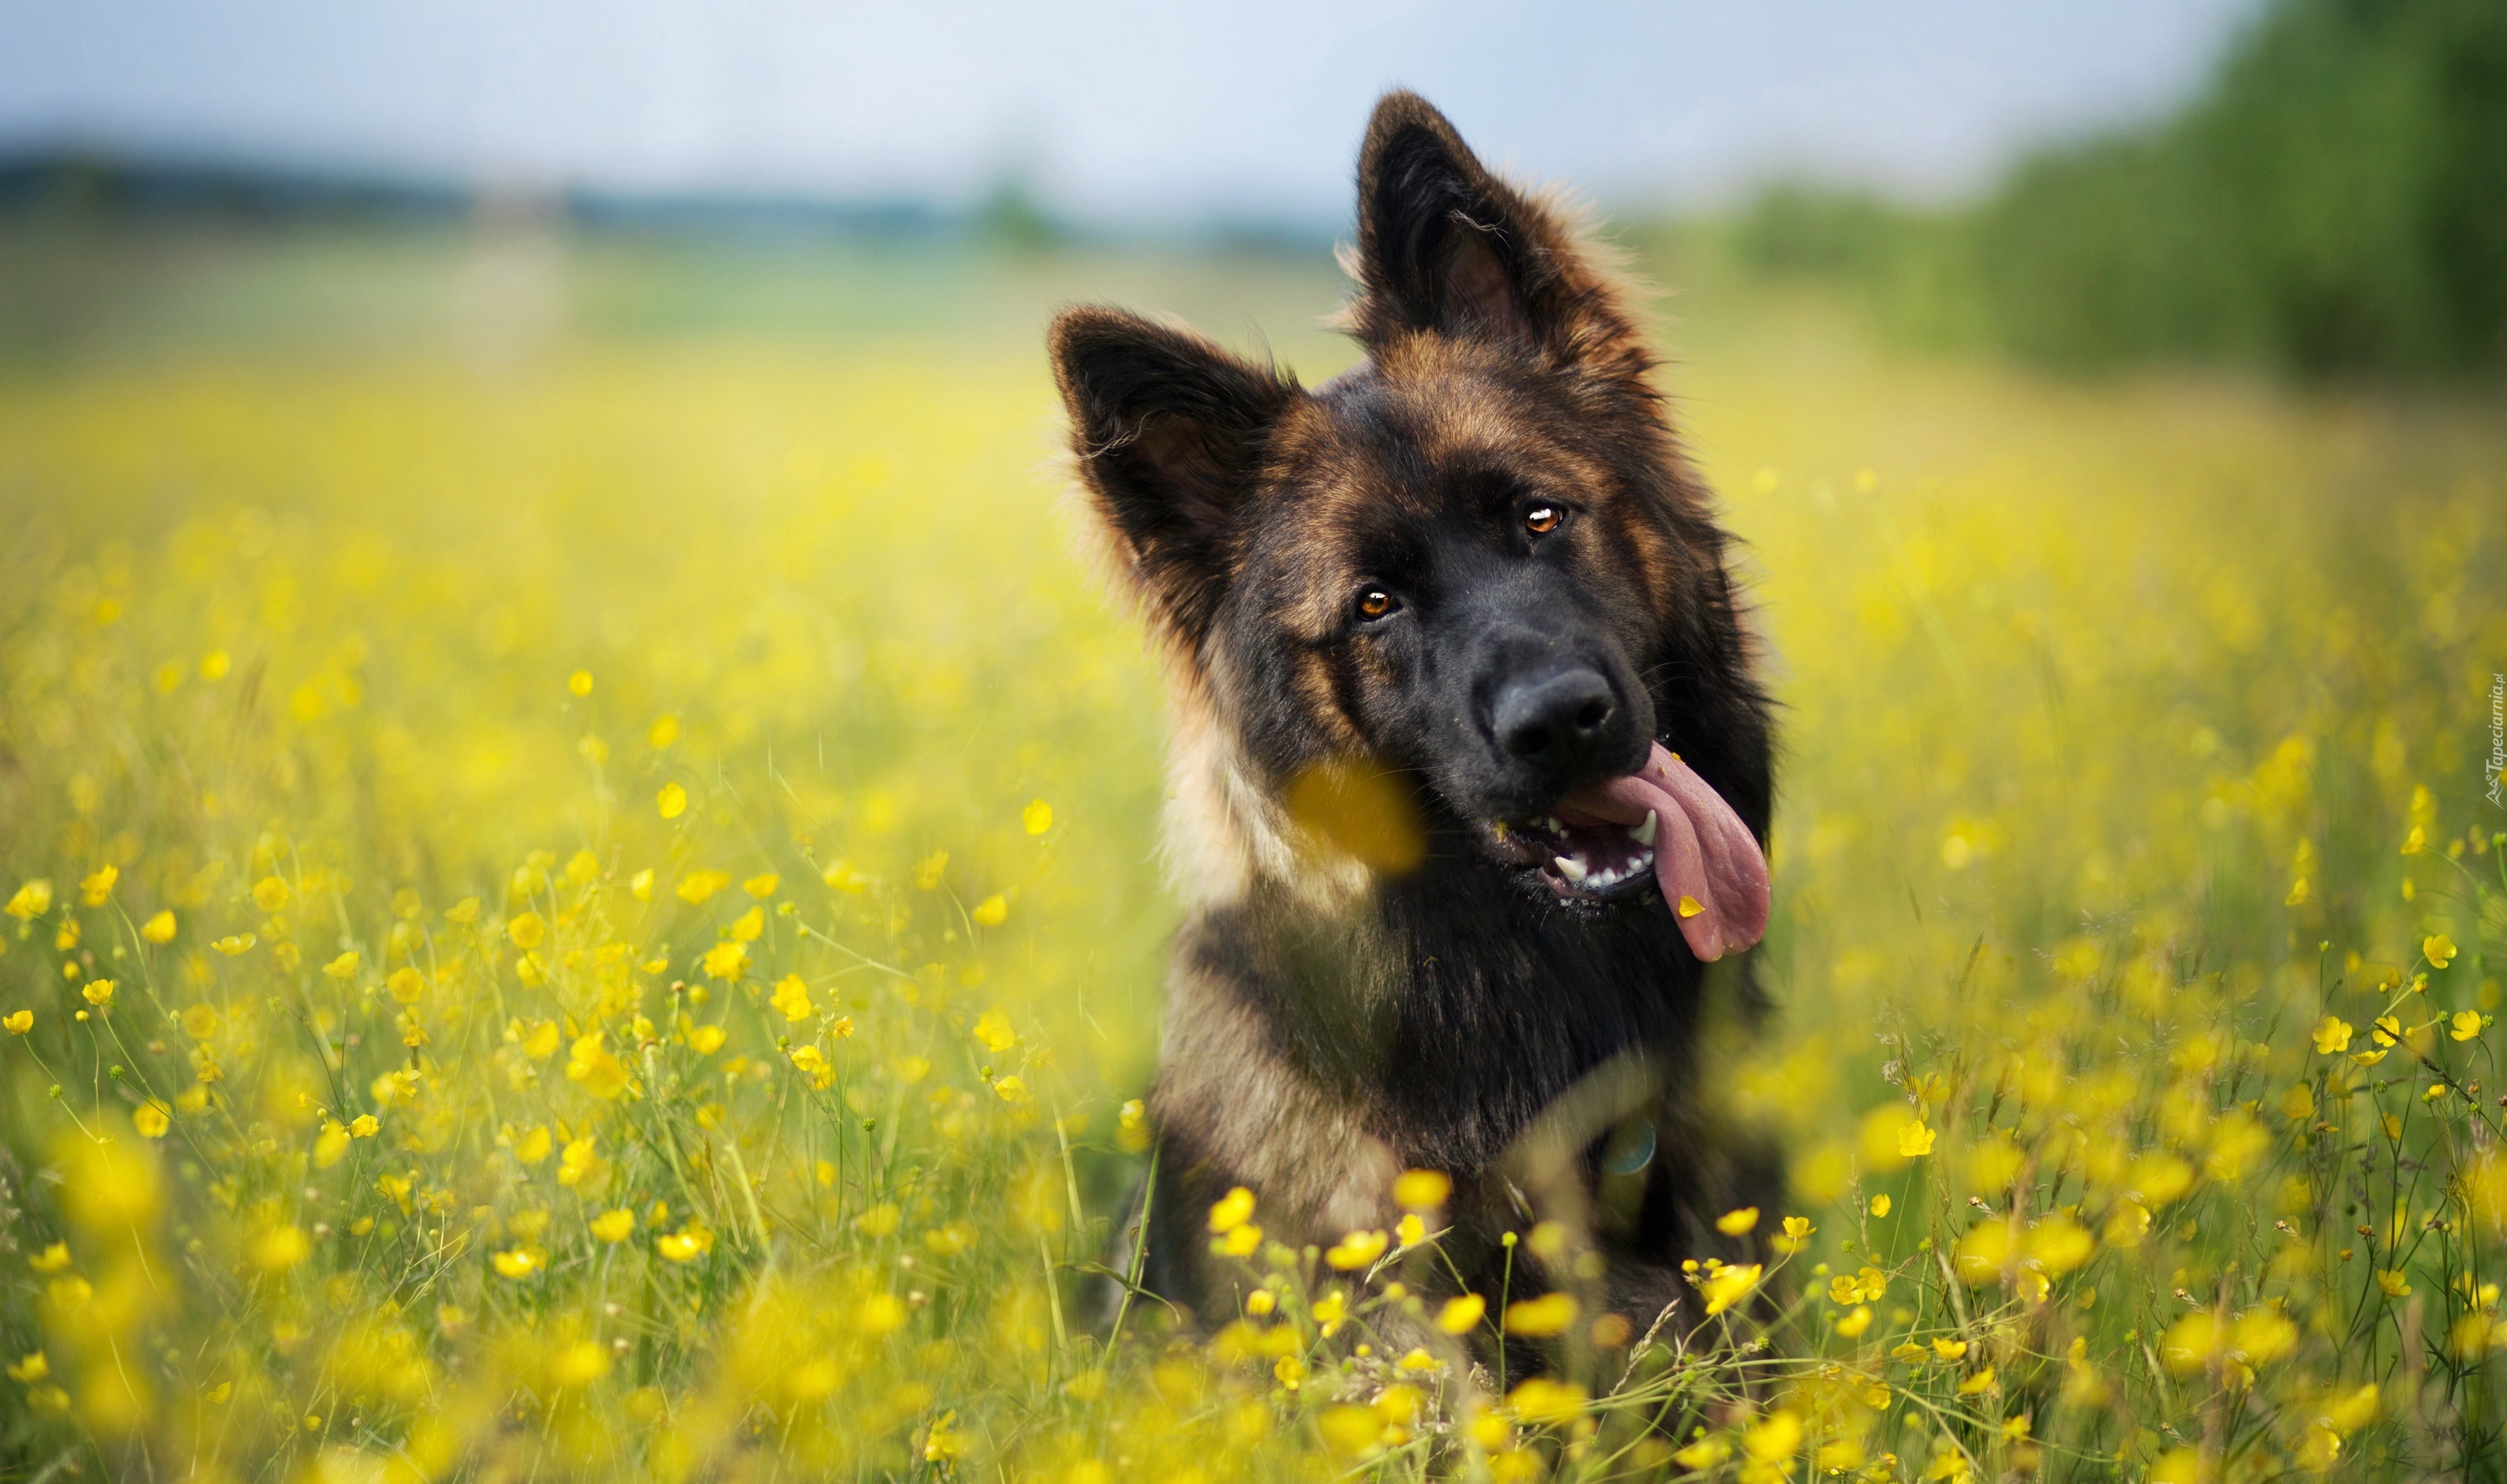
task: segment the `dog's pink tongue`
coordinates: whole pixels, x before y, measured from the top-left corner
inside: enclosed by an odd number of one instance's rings
[[[1687,764],[1656,742],[1641,772],[1580,789],[1563,801],[1563,809],[1625,824],[1639,824],[1649,811],[1655,814],[1654,868],[1657,886],[1696,958],[1710,961],[1757,943],[1763,934],[1771,906],[1766,859],[1754,836],[1726,802]]]

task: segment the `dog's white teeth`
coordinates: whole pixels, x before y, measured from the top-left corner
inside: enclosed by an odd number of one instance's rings
[[[1640,824],[1629,827],[1628,834],[1641,845],[1649,848],[1653,845],[1658,825],[1658,817],[1656,813],[1650,810]]]
[[[1572,884],[1580,884],[1585,881],[1589,873],[1587,867],[1580,858],[1569,855],[1561,855],[1554,858],[1554,863],[1563,878]]]

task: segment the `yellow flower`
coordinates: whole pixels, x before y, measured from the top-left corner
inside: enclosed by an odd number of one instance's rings
[[[1936,1131],[1919,1119],[1902,1127],[1897,1134],[1898,1152],[1904,1157],[1911,1158],[1929,1155],[1935,1146]]]
[[[1967,1342],[1937,1337],[1932,1343],[1932,1349],[1939,1357],[1945,1361],[1955,1361],[1964,1357],[1970,1348]]]
[[[2333,1055],[2345,1051],[2355,1029],[2337,1016],[2327,1015],[2312,1032],[2312,1042],[2318,1054]]]
[[[1325,1253],[1326,1262],[1337,1270],[1350,1271],[1365,1268],[1383,1254],[1390,1245],[1388,1234],[1381,1230],[1352,1230]]]
[[[1701,914],[1704,910],[1701,903],[1692,896],[1683,893],[1677,903],[1678,916],[1684,919],[1693,918]]]
[[[519,1281],[527,1277],[541,1267],[541,1260],[526,1246],[491,1253],[491,1264],[495,1272],[506,1279]]]
[[[210,946],[223,956],[237,957],[250,950],[257,943],[257,935],[249,933],[229,935],[214,941]]]
[[[153,1140],[164,1138],[170,1126],[169,1109],[162,1103],[152,1100],[133,1108],[132,1121],[137,1132],[145,1138]]]
[[[1480,1324],[1486,1313],[1488,1301],[1477,1293],[1466,1293],[1449,1299],[1442,1305],[1435,1321],[1439,1329],[1448,1334],[1461,1335],[1468,1333]]]
[[[517,1041],[526,1057],[535,1061],[546,1059],[558,1050],[561,1040],[560,1025],[553,1021],[527,1023],[518,1019],[508,1027],[507,1039]]]
[[[713,1244],[712,1234],[701,1226],[690,1223],[677,1232],[664,1235],[656,1240],[657,1250],[668,1260],[678,1263],[690,1262],[709,1251]]]
[[[333,1168],[346,1153],[351,1142],[346,1128],[335,1119],[327,1120],[315,1140],[311,1157],[315,1169]]]
[[[1672,1454],[1672,1460],[1684,1469],[1694,1471],[1706,1471],[1728,1460],[1732,1454],[1730,1444],[1722,1437],[1709,1437],[1690,1444]]]
[[[1347,1315],[1347,1295],[1335,1287],[1314,1303],[1311,1312],[1312,1318],[1320,1324],[1327,1327],[1337,1325]]]
[[[1450,1197],[1452,1182],[1448,1176],[1433,1170],[1412,1169],[1398,1177],[1392,1190],[1396,1204],[1408,1211],[1425,1212],[1440,1209]]]
[[[980,1016],[972,1031],[973,1036],[993,1052],[999,1053],[1015,1044],[1017,1037],[1006,1013],[999,1007],[993,1007]]]
[[[2456,1012],[2451,1017],[2450,1038],[2458,1041],[2468,1041],[2477,1037],[2485,1028],[2488,1019],[2478,1011],[2467,1010]]]
[[[553,1138],[549,1129],[543,1124],[530,1129],[512,1141],[511,1148],[517,1159],[527,1166],[535,1165],[545,1159],[553,1149]]]
[[[995,1085],[998,1095],[1004,1101],[1014,1104],[1025,1104],[1031,1096],[1022,1078],[1016,1074],[999,1078]]]
[[[949,859],[949,853],[945,851],[937,851],[916,862],[914,874],[916,885],[921,890],[934,890],[943,879]]]
[[[256,1237],[250,1247],[250,1255],[255,1264],[267,1272],[281,1272],[301,1262],[310,1251],[310,1241],[302,1230],[289,1223],[267,1228]]]
[[[23,921],[31,921],[49,911],[54,896],[50,881],[38,879],[24,882],[1,910]]]
[[[1762,1273],[1762,1265],[1722,1265],[1706,1276],[1701,1286],[1707,1300],[1705,1311],[1709,1317],[1726,1311],[1745,1299],[1757,1285]]]
[[[782,1014],[787,1022],[798,1022],[809,1018],[817,1012],[805,982],[796,974],[789,974],[778,983],[769,1000],[772,1007]],[[717,1031],[716,1041],[720,1038]]]
[[[1407,1248],[1418,1246],[1426,1240],[1428,1234],[1425,1222],[1416,1212],[1404,1213],[1396,1224],[1395,1239],[1400,1247]]]
[[[119,876],[118,868],[108,863],[81,881],[81,893],[85,904],[90,907],[101,907],[109,898]]]
[[[2373,1024],[2372,1038],[2379,1046],[2389,1048],[2398,1044],[2403,1033],[2401,1023],[2397,1017],[2390,1015],[2380,1015]]]
[[[266,877],[255,883],[250,891],[251,900],[262,912],[274,914],[284,908],[291,899],[291,889],[283,879],[274,875]]]
[[[688,1044],[700,1055],[708,1055],[719,1049],[726,1039],[726,1030],[720,1025],[695,1026],[687,1032]]]
[[[2422,955],[2433,968],[2446,968],[2459,951],[2447,934],[2439,933],[2425,938],[2422,947]]]
[[[662,785],[656,796],[657,811],[663,819],[674,819],[685,812],[688,802],[688,795],[684,787],[675,780]]]
[[[725,940],[716,944],[703,955],[701,964],[707,976],[720,980],[737,980],[751,963],[745,945],[735,940]]]
[[[1715,1222],[1718,1231],[1727,1236],[1742,1236],[1754,1230],[1759,1220],[1760,1211],[1756,1206],[1730,1211],[1718,1217]]]
[[[1022,812],[1022,822],[1026,833],[1032,836],[1042,835],[1051,828],[1054,817],[1053,810],[1048,803],[1039,797],[1031,801]]]
[[[1859,1306],[1838,1320],[1835,1324],[1835,1332],[1842,1337],[1850,1339],[1859,1337],[1869,1329],[1873,1318],[1873,1311],[1868,1306]]]
[[[1875,1217],[1887,1217],[1892,1208],[1892,1198],[1885,1193],[1873,1197],[1870,1204],[1871,1214]]]
[[[1003,894],[997,892],[987,896],[968,914],[974,922],[986,926],[997,926],[1004,922],[1008,913],[1008,904]]]
[[[82,991],[83,997],[92,1004],[99,1006],[108,1006],[112,1002],[116,989],[115,982],[110,980],[96,980],[87,985]]]
[[[1208,1218],[1208,1229],[1215,1233],[1224,1233],[1244,1224],[1252,1217],[1255,1207],[1255,1197],[1248,1187],[1236,1186],[1212,1206]]]
[[[534,911],[526,910],[509,921],[506,927],[507,936],[518,948],[528,950],[538,948],[546,940],[547,926],[545,921]]]
[[[1779,1463],[1792,1458],[1800,1448],[1804,1430],[1800,1416],[1788,1409],[1779,1409],[1768,1414],[1749,1429],[1742,1436],[1743,1451],[1762,1465]]]
[[[1562,1334],[1573,1325],[1581,1308],[1573,1295],[1557,1290],[1536,1298],[1509,1304],[1505,1312],[1503,1323],[1507,1333],[1534,1338],[1547,1338]]]
[[[0,1026],[4,1026],[10,1032],[20,1035],[28,1034],[33,1027],[34,1019],[32,1012],[24,1009],[20,1009],[8,1014],[4,1019],[0,1019]]]
[[[573,695],[580,698],[590,695],[594,688],[594,677],[588,670],[578,669],[570,673],[567,680],[567,689]]]
[[[72,1258],[66,1244],[62,1242],[54,1242],[40,1251],[30,1256],[28,1262],[30,1269],[39,1274],[48,1275],[62,1272],[71,1266]]]
[[[602,1032],[595,1032],[576,1039],[571,1048],[564,1074],[597,1097],[613,1100],[625,1091],[629,1077],[624,1065],[605,1048],[605,1038]]]
[[[323,974],[336,980],[346,980],[354,977],[360,966],[360,957],[355,951],[343,953],[323,965]]]
[[[177,920],[171,910],[160,910],[145,922],[139,929],[140,935],[147,942],[162,945],[171,940],[177,933]]]
[[[375,1137],[379,1132],[379,1119],[376,1114],[368,1113],[359,1115],[349,1122],[348,1129],[352,1137],[361,1139]]]
[[[2388,1298],[2399,1298],[2407,1296],[2413,1291],[2405,1274],[2399,1270],[2383,1270],[2377,1274],[2378,1285]]]
[[[567,1142],[561,1154],[559,1179],[562,1186],[572,1187],[593,1183],[603,1171],[603,1164],[598,1152],[596,1136],[587,1135]]]
[[[636,1219],[631,1209],[618,1208],[601,1213],[591,1219],[589,1226],[594,1236],[604,1243],[616,1244],[624,1241],[632,1234]]]
[[[743,889],[754,898],[763,899],[772,897],[780,885],[780,875],[773,873],[764,873],[748,879],[743,883]]]
[[[1539,1426],[1557,1426],[1575,1422],[1582,1413],[1588,1394],[1581,1386],[1542,1377],[1536,1377],[1519,1384],[1507,1398],[1523,1422]]]
[[[1995,1371],[1993,1367],[1986,1366],[1961,1382],[1957,1389],[1960,1395],[1973,1395],[1983,1393],[1994,1385]]]

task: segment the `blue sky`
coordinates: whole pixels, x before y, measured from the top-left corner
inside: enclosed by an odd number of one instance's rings
[[[1509,0],[1296,0],[1219,6],[1154,0],[862,5],[769,0],[0,0],[0,148],[60,143],[535,184],[644,189],[724,188],[963,199],[1011,167],[1030,173],[1054,205],[1091,217],[1147,222],[1223,216],[1335,222],[1345,214],[1352,151],[1370,100],[1386,85],[1413,86],[1447,110],[1484,154],[1530,176],[1569,179],[1604,202],[1713,200],[1772,173],[1810,173],[1931,197],[1972,188],[2030,141],[2156,113],[2193,90],[2258,0],[1622,0],[1540,4]]]

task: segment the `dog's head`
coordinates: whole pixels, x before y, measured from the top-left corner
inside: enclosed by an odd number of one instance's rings
[[[1237,827],[1261,834],[1265,813],[1320,775],[1398,779],[1421,845],[1376,864],[1509,872],[1526,890],[1587,911],[1678,911],[1703,958],[1755,939],[1765,907],[1742,901],[1766,814],[1762,726],[1703,492],[1679,453],[1651,375],[1654,361],[1619,291],[1553,208],[1485,170],[1443,117],[1417,96],[1396,91],[1375,109],[1360,162],[1356,292],[1343,322],[1367,352],[1366,363],[1310,392],[1283,371],[1238,358],[1192,333],[1112,309],[1073,308],[1054,322],[1050,345],[1084,482],[1122,573],[1179,662],[1188,726],[1207,726]],[[1669,857],[1684,850],[1697,869],[1674,884]]]

